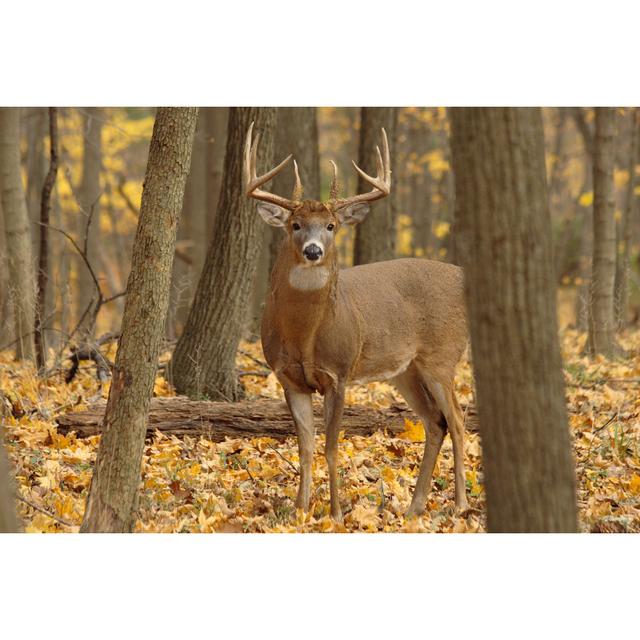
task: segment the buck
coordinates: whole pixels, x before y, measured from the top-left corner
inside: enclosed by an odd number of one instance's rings
[[[338,488],[337,449],[346,385],[389,380],[424,423],[426,436],[423,457],[407,517],[424,513],[433,470],[447,430],[451,436],[454,456],[455,506],[460,511],[467,507],[463,454],[464,450],[462,414],[453,387],[455,369],[468,343],[463,294],[463,272],[458,266],[424,259],[397,259],[339,270],[335,239],[340,226],[360,223],[369,212],[369,203],[389,195],[391,187],[390,157],[386,132],[382,129],[382,154],[377,146],[377,177],[370,177],[353,162],[357,172],[373,189],[348,198],[338,198],[338,170],[333,161],[333,178],[329,201],[305,200],[297,165],[294,159],[295,186],[290,200],[260,188],[290,162],[291,154],[272,170],[258,177],[256,168],[259,134],[253,139],[253,122],[248,130],[244,150],[244,179],[247,196],[259,200],[257,211],[266,223],[287,231],[273,269],[263,315],[261,334],[264,356],[281,384],[296,428],[300,461],[300,482],[295,506],[309,511],[315,431],[311,396],[316,391],[324,396],[325,454],[329,472],[331,517],[342,520]]]

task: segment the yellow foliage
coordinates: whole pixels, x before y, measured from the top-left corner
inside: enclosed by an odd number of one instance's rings
[[[450,223],[441,221],[434,223],[433,233],[439,240],[445,237],[449,234],[450,230]]]
[[[423,424],[420,421],[414,422],[409,419],[405,418],[404,422],[405,428],[403,432],[399,434],[399,438],[404,438],[409,440],[412,442],[424,442],[425,438],[425,433]]]
[[[588,192],[582,193],[579,199],[579,204],[584,207],[588,207],[592,205],[593,203],[593,192],[592,191]]]

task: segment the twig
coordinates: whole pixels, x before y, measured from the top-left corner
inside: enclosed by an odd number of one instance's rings
[[[378,513],[383,513],[385,506],[386,498],[385,500],[384,485],[382,477],[381,475],[380,478],[380,489],[381,499],[380,504],[378,508]]]
[[[249,376],[267,377],[269,376],[271,372],[269,371],[252,371],[246,370],[248,371],[241,371],[237,373],[238,377]]]
[[[267,446],[271,449],[290,466],[297,475],[300,475],[299,469],[296,468],[287,458],[271,445]]]
[[[55,521],[59,523],[69,527],[73,527],[78,526],[63,519],[51,513],[47,510],[35,504],[23,497],[17,494],[17,499],[21,501],[29,506],[35,510],[51,518]]]
[[[269,369],[269,365],[265,362],[255,357],[251,354],[245,350],[241,349],[238,349],[239,353],[247,357],[254,362],[259,365],[265,368],[265,369]]]

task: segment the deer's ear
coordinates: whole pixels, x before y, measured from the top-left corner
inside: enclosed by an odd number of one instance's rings
[[[268,224],[275,227],[284,227],[291,214],[291,212],[277,205],[260,201],[257,208],[258,212],[264,221]]]
[[[368,203],[357,203],[348,206],[343,209],[339,210],[336,214],[341,224],[354,225],[364,220],[370,209]]]

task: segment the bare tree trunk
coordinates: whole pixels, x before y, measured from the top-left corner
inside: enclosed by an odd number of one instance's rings
[[[14,484],[13,477],[1,433],[0,434],[0,533],[15,533],[20,530],[19,523],[15,510]]]
[[[558,339],[550,222],[546,186],[543,129],[539,108],[460,108],[451,110],[453,163],[455,179],[459,255],[465,269],[465,291],[467,299],[485,472],[489,531],[498,532],[544,532],[577,531],[575,482],[564,396],[564,388]]]
[[[9,294],[10,284],[8,266],[8,257],[5,238],[4,222],[1,203],[0,201],[0,351],[4,345],[13,344],[15,323],[14,322],[11,301]]]
[[[46,347],[43,328],[45,322],[47,286],[49,282],[49,222],[51,206],[51,196],[55,183],[58,168],[57,133],[57,108],[49,107],[50,166],[43,186],[40,216],[40,242],[38,263],[35,313],[34,324],[34,341],[37,366],[40,371],[44,368],[46,361]]]
[[[320,179],[318,129],[315,107],[278,108],[274,159],[282,159],[292,153],[298,165],[302,183],[304,187],[304,198],[320,199]],[[265,236],[260,255],[253,288],[252,305],[250,311],[249,326],[251,333],[258,334],[264,302],[267,294],[269,280],[280,245],[284,237],[284,230],[264,225]],[[292,195],[294,184],[294,172],[283,172],[274,177],[272,185],[272,192],[288,197]]]
[[[578,275],[581,281],[577,288],[576,307],[576,326],[583,331],[588,328],[589,318],[590,279],[593,248],[593,207],[587,205],[584,209],[580,229],[580,234]],[[586,158],[584,184],[581,193],[586,193],[593,190],[594,136],[588,124],[584,109],[579,107],[569,108],[569,113],[574,121],[582,140]]]
[[[204,120],[207,143],[207,181],[206,185],[207,197],[207,226],[205,256],[211,241],[221,189],[225,157],[229,112],[228,107],[208,107],[201,110]]]
[[[264,134],[261,148],[263,165],[270,165],[273,158],[273,138],[276,108],[230,108],[229,125],[223,182],[212,241],[184,331],[176,346],[170,366],[170,376],[178,392],[193,398],[207,398],[219,400],[236,400],[241,392],[236,379],[235,355],[242,332],[262,239],[262,222],[243,190],[242,179],[242,155],[245,136],[251,122],[255,120],[255,130]]]
[[[102,267],[98,247],[101,211],[99,202],[101,195],[100,179],[102,164],[102,154],[101,137],[102,131],[101,110],[97,108],[86,108],[83,115],[83,154],[82,177],[78,193],[78,199],[81,210],[77,218],[79,244],[83,248],[86,236],[87,257],[95,273],[99,273]],[[76,267],[78,275],[78,320],[88,306],[98,299],[93,279],[85,263],[80,256],[76,255]],[[80,330],[80,335],[84,338],[91,338],[95,328],[89,321]],[[86,314],[87,322],[93,314]],[[90,216],[90,225],[86,227]]]
[[[40,215],[41,195],[46,172],[45,143],[44,141],[48,131],[48,113],[46,108],[39,107],[25,109],[25,115],[23,121],[27,127],[27,187],[26,192],[27,204],[31,226],[32,245],[38,244],[40,228],[37,224]]]
[[[363,264],[395,258],[396,224],[396,210],[394,193],[392,189],[392,195],[372,205],[372,210],[365,220],[356,227],[354,247],[354,265]],[[394,166],[395,144],[395,135],[398,116],[396,107],[362,107],[361,112],[360,139],[358,162],[361,169],[370,175],[376,175],[375,154],[371,153],[376,146],[380,146],[381,128],[385,128],[389,141],[392,168]],[[360,178],[358,186],[358,194],[369,190],[369,185]]]
[[[167,317],[167,335],[171,340],[181,334],[186,321],[196,285],[201,272],[208,245],[207,240],[207,199],[208,147],[205,127],[204,110],[200,110],[194,139],[190,173],[187,179],[182,212],[177,239],[177,248],[185,259],[174,260],[169,311]]]
[[[169,297],[169,289],[178,223],[190,161],[197,116],[197,108],[158,108],[151,141],[142,197],[140,215],[134,245],[121,333],[98,453],[81,532],[127,532],[133,530],[148,412],[156,373]]]
[[[22,180],[20,163],[19,132],[20,109],[16,108],[0,108],[0,195],[3,211],[11,298],[14,315],[17,359],[34,358],[35,353],[33,336],[35,299],[35,281],[33,269],[33,257],[28,213]]]
[[[616,319],[618,328],[625,326],[628,306],[629,288],[630,254],[632,243],[633,226],[632,222],[637,216],[638,204],[638,198],[635,193],[635,188],[638,183],[635,173],[635,167],[640,161],[640,107],[635,107],[632,112],[632,125],[628,167],[629,177],[626,198],[626,205],[620,226],[620,240],[623,248],[617,255],[616,284]]]
[[[600,353],[608,357],[613,356],[615,343],[614,293],[615,278],[616,246],[614,208],[614,191],[613,172],[614,168],[616,109],[608,108],[596,108],[596,132],[594,144],[593,182],[594,186],[593,257],[591,285],[589,333],[589,348],[594,353]]]

